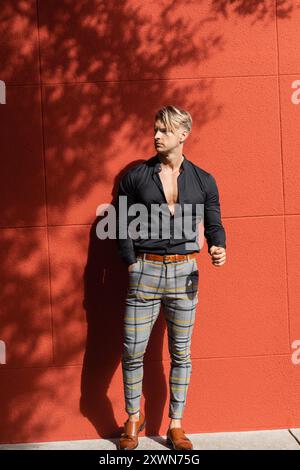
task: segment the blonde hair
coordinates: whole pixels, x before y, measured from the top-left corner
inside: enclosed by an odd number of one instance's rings
[[[155,120],[159,120],[162,121],[168,131],[173,131],[181,126],[189,132],[191,131],[192,125],[192,118],[189,112],[182,109],[176,106],[176,107],[172,105],[168,105],[161,108],[157,111],[155,116]]]

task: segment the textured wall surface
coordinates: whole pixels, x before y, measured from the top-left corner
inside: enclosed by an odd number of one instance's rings
[[[119,259],[114,240],[99,241],[95,235],[97,205],[113,201],[120,175],[132,164],[154,156],[152,125],[155,111],[164,104],[176,104],[190,110],[195,124],[183,150],[187,158],[215,176],[219,188],[223,223],[227,234],[227,263],[219,269],[212,265],[205,244],[199,255],[199,301],[192,343],[192,372],[183,424],[188,433],[300,427],[300,365],[292,361],[293,342],[300,338],[300,240],[300,167],[299,163],[300,87],[300,2],[267,0],[261,2],[181,0],[1,0],[0,23],[0,79],[6,84],[6,104],[0,104],[1,174],[0,222],[1,282],[0,340],[6,344],[6,364],[0,364],[0,390],[1,410],[0,443],[117,437],[126,418],[120,360],[122,340],[122,318],[128,273]],[[162,313],[156,323],[146,353],[142,407],[148,416],[147,435],[165,434],[168,423],[168,387],[169,359],[165,321]]]

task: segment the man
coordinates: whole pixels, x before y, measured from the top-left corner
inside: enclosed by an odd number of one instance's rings
[[[142,392],[143,370],[143,359],[153,326],[158,316],[162,302],[168,329],[168,341],[171,360],[169,417],[170,423],[167,432],[167,442],[175,449],[193,449],[192,443],[186,436],[181,424],[192,367],[190,355],[191,338],[195,319],[196,306],[198,301],[198,269],[196,255],[199,251],[197,224],[198,220],[196,206],[202,208],[204,223],[204,233],[213,265],[220,268],[226,261],[226,237],[221,218],[218,189],[213,176],[187,159],[183,152],[183,144],[191,131],[192,121],[191,115],[181,108],[169,105],[162,108],[155,114],[154,133],[154,141],[157,152],[155,156],[144,162],[138,164],[128,171],[119,183],[117,203],[121,201],[122,197],[126,199],[125,211],[117,206],[117,241],[119,254],[128,267],[129,282],[124,319],[124,339],[122,359],[122,366],[126,411],[129,415],[118,443],[118,449],[135,449],[138,445],[138,434],[145,426],[145,416],[140,410],[140,400]],[[148,211],[141,225],[156,228],[159,223],[158,237],[137,237],[126,230],[133,221],[132,210],[137,203]],[[178,237],[175,229],[177,222],[186,216],[192,224],[192,235],[185,233]],[[170,234],[165,235],[161,223],[168,216]],[[164,210],[148,215],[153,205],[160,205]],[[126,212],[127,220],[120,223],[121,218]],[[125,228],[125,237],[120,234]]]

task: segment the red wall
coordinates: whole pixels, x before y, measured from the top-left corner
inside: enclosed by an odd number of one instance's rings
[[[117,254],[114,240],[99,241],[95,236],[96,206],[112,201],[121,172],[132,163],[154,156],[152,125],[155,111],[164,104],[176,104],[190,110],[195,125],[184,149],[187,158],[215,176],[219,187],[223,222],[227,233],[227,262],[221,269],[212,266],[205,244],[198,258],[200,295],[192,343],[193,370],[183,424],[188,433],[300,427],[300,364],[292,363],[293,341],[300,339],[300,240],[299,130],[300,105],[292,101],[293,82],[300,79],[299,2],[280,2],[276,13],[274,0],[262,2],[225,2],[152,0],[85,1],[77,0],[2,0],[0,14],[0,79],[6,82],[6,104],[0,105],[1,165],[0,185],[1,314],[0,337],[7,347],[6,364],[0,365],[1,443],[118,437],[125,420],[121,367],[122,323],[127,273]],[[145,358],[144,395],[141,408],[147,411],[147,435],[165,434],[168,422],[168,383],[169,361],[165,323],[162,314],[156,323]]]

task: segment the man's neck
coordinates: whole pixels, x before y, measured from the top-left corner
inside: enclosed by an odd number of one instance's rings
[[[162,170],[176,172],[174,171],[178,171],[184,159],[183,153],[179,156],[169,156],[171,155],[166,156],[162,154],[158,154],[159,159],[161,163]]]

